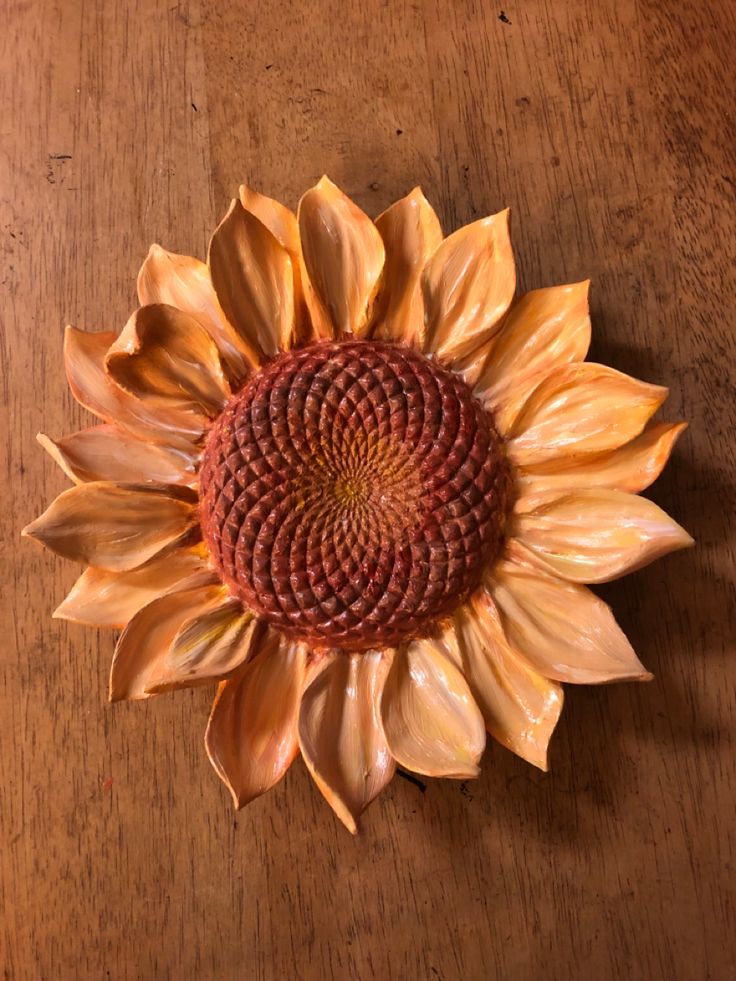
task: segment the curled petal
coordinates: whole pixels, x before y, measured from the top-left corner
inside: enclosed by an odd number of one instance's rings
[[[546,677],[563,682],[589,684],[631,680],[648,680],[652,677],[641,664],[606,604],[585,587],[563,581],[538,568],[532,562],[518,561],[519,549],[513,561],[504,560],[498,563],[486,580],[486,586],[500,612],[505,633],[510,643],[532,667]]]
[[[201,542],[193,546],[179,547],[165,551],[138,568],[125,572],[117,573],[95,568],[87,568],[67,596],[53,614],[55,618],[101,627],[124,627],[136,613],[155,599],[172,591],[211,584],[218,582],[209,564],[207,549]]]
[[[687,427],[687,423],[659,423],[650,426],[639,436],[627,444],[607,453],[585,458],[579,462],[571,462],[563,458],[540,466],[538,471],[517,471],[517,483],[520,493],[517,511],[531,511],[542,499],[560,495],[570,490],[599,488],[638,493],[655,481],[662,471],[678,438]]]
[[[299,231],[296,216],[292,211],[279,202],[242,184],[239,189],[239,197],[242,207],[260,220],[278,241],[288,252],[293,261],[299,258]]]
[[[164,303],[140,307],[131,317],[122,332],[108,350],[105,360],[105,368],[119,387],[140,399],[200,415],[214,416],[220,411],[230,392],[222,367],[216,344],[196,319]]]
[[[85,429],[55,441],[44,434],[38,434],[37,440],[74,483],[94,481],[136,482],[150,481],[160,483],[189,485],[195,480],[196,460],[194,453],[172,447],[165,447],[146,442],[111,425],[104,424]]]
[[[349,654],[337,652],[325,656],[316,675],[303,693],[299,719],[299,740],[302,756],[320,790],[339,818],[354,835],[358,831],[357,822],[362,812],[392,778],[395,768],[394,760],[389,752],[380,719],[379,706],[388,667],[388,659],[380,652]]]
[[[298,217],[304,266],[313,291],[307,298],[318,336],[327,336],[326,329],[334,336],[351,333],[359,335],[364,332],[380,279],[385,257],[383,241],[373,222],[327,178],[323,177],[316,186],[305,193],[299,204]]]
[[[426,350],[449,362],[464,358],[475,348],[487,341],[496,333],[514,295],[516,277],[514,260],[508,230],[508,210],[464,226],[446,238],[432,256],[424,269],[422,281],[426,312]]]
[[[574,582],[599,583],[608,581],[635,570],[672,551],[691,546],[694,541],[687,532],[650,500],[620,491],[601,489],[578,489],[564,496],[545,501],[529,511],[515,516],[510,533],[534,553],[556,574]]]
[[[667,389],[639,381],[609,367],[592,363],[576,363],[553,369],[541,380],[520,411],[508,432],[510,457],[517,466],[529,468],[557,458],[604,452],[616,448],[638,436],[650,418],[667,396]]]
[[[497,741],[524,759],[543,770],[547,770],[548,745],[562,709],[563,693],[561,686],[531,667],[508,643],[496,608],[486,591],[480,591],[455,614],[455,630],[460,666],[486,722],[487,729]]]
[[[222,308],[242,339],[255,354],[257,360],[262,361],[291,346],[295,324],[294,279],[291,260],[287,251],[261,220],[234,199],[225,217],[215,231],[210,242],[208,260],[212,281]]]
[[[202,325],[215,342],[233,377],[239,379],[247,375],[251,367],[247,348],[227,320],[216,297],[207,265],[195,258],[166,251],[161,246],[153,244],[139,272],[137,285],[140,305],[166,304],[174,307],[194,318]]]
[[[220,686],[211,714],[205,738],[206,748],[212,765],[231,793],[235,806],[239,808],[274,786],[285,774],[297,751],[297,722],[306,666],[306,652],[304,646],[287,642],[275,632],[269,632],[256,653],[236,675]]]
[[[437,216],[419,188],[415,188],[410,194],[395,203],[377,218],[375,224],[383,240],[385,249],[385,262],[382,282],[373,319],[374,327],[370,335],[377,339],[420,345],[424,327],[424,305],[421,287],[421,273],[428,260],[442,241],[442,230]]]
[[[479,770],[478,763],[485,745],[484,721],[461,671],[430,641],[416,640],[396,653],[385,684],[381,704],[381,714],[385,734],[391,753],[399,764],[411,770],[430,776],[453,777],[463,779],[477,777]]]
[[[23,535],[37,540],[59,555],[112,571],[125,571],[138,567],[179,538],[196,522],[196,506],[193,500],[172,495],[173,490],[100,481],[82,484],[61,493],[40,517],[23,529]]]

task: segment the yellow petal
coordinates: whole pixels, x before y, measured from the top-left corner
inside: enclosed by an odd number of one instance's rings
[[[667,389],[639,381],[606,366],[593,363],[576,363],[553,369],[540,382],[529,397],[507,433],[510,457],[516,465],[528,468],[558,458],[605,452],[620,446],[637,436],[667,396]]]
[[[500,612],[505,633],[510,643],[532,667],[546,677],[569,683],[593,684],[629,680],[647,680],[652,677],[641,664],[606,604],[585,587],[562,581],[530,563],[516,560],[498,562],[486,580],[486,586]]]
[[[216,345],[197,320],[171,306],[156,304],[139,308],[131,317],[116,341],[110,346],[105,359],[106,370],[119,387],[142,400],[198,415],[215,416],[222,408],[230,393]]]
[[[432,642],[418,639],[396,653],[385,684],[381,704],[382,721],[390,752],[401,766],[429,776],[453,777],[463,779],[477,777],[479,770],[478,763],[485,745],[485,729],[483,719],[461,672]]]
[[[153,244],[138,274],[138,294],[141,305],[164,304],[170,305],[195,318],[205,329],[215,342],[233,379],[242,379],[252,370],[248,349],[228,322],[216,297],[207,265],[195,258],[166,251],[161,246]]]
[[[220,686],[208,724],[205,742],[208,754],[213,766],[230,791],[236,807],[241,807],[275,785],[285,774],[297,751],[297,720],[305,672],[306,652],[303,646],[287,642],[276,632],[269,632],[259,650],[240,672]]]
[[[206,546],[200,544],[167,550],[138,568],[127,572],[117,573],[89,567],[77,581],[68,595],[53,614],[55,618],[101,627],[124,627],[136,613],[155,599],[172,591],[215,583],[216,578],[209,564]]]
[[[44,434],[38,434],[37,440],[73,482],[80,483],[92,481],[139,482],[150,481],[161,483],[189,485],[196,479],[196,457],[194,453],[146,442],[111,425],[97,425],[54,441]]]
[[[261,361],[291,346],[295,324],[294,279],[291,260],[287,251],[267,227],[252,212],[245,210],[240,201],[234,199],[225,217],[215,231],[210,242],[208,260],[212,281],[222,308],[241,338]]]
[[[637,569],[670,552],[694,544],[691,536],[654,503],[644,498],[614,490],[598,489],[578,489],[564,496],[545,501],[527,512],[514,516],[509,532],[540,558],[554,573],[574,582],[597,583],[605,582]]]
[[[154,600],[138,612],[130,621],[120,636],[116,646],[111,667],[109,690],[110,701],[139,700],[151,697],[152,692],[148,690],[149,684],[161,676],[167,654],[182,625],[187,621],[219,605],[223,601],[224,587],[218,583],[169,593]]]
[[[460,607],[455,616],[455,630],[460,666],[486,722],[487,729],[498,742],[537,767],[547,771],[548,744],[562,710],[563,694],[561,686],[545,677],[529,665],[508,643],[496,608],[486,591],[479,591],[469,602]]]
[[[623,446],[607,453],[585,458],[579,462],[571,462],[564,458],[540,465],[539,472],[518,471],[516,477],[520,497],[516,506],[518,511],[530,511],[544,498],[549,498],[579,488],[604,488],[634,493],[642,491],[657,479],[664,467],[678,438],[687,427],[687,423],[658,423],[650,426],[642,434]]]
[[[61,493],[43,514],[23,530],[23,535],[34,538],[59,555],[112,571],[125,571],[138,567],[183,535],[196,521],[196,499],[186,497],[175,497],[166,489],[99,481],[79,485]]]
[[[494,335],[513,298],[516,280],[514,260],[508,230],[508,210],[463,227],[445,239],[426,265],[422,278],[426,312],[426,334],[425,349],[450,363],[465,356]]]
[[[388,748],[380,719],[379,706],[390,659],[380,652],[357,654],[334,652],[325,656],[318,671],[304,692],[299,716],[299,740],[302,756],[320,790],[339,818],[354,835],[358,831],[357,822],[362,812],[393,777],[395,765]]]
[[[385,261],[382,284],[377,299],[371,336],[377,339],[393,341],[420,346],[424,329],[424,305],[421,287],[421,273],[428,260],[442,241],[442,230],[437,216],[419,188],[415,188],[410,194],[393,204],[377,218],[375,224],[383,239],[385,250]]]
[[[364,332],[379,283],[384,261],[384,246],[380,235],[372,221],[327,178],[323,177],[317,185],[304,194],[299,204],[298,217],[304,266],[314,294],[307,296],[318,336],[324,336],[326,323],[334,337],[349,333],[360,335]]]

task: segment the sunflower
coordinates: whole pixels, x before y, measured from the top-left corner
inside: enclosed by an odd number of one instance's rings
[[[73,482],[23,533],[88,566],[54,615],[71,621],[120,629],[110,676],[110,700],[143,699],[179,687],[218,684],[205,738],[208,756],[239,808],[277,783],[299,751],[322,794],[352,833],[361,813],[401,766],[422,775],[467,779],[477,776],[487,733],[525,760],[546,770],[548,744],[563,704],[563,685],[650,679],[609,610],[586,584],[607,582],[693,540],[654,503],[637,495],[659,475],[685,423],[649,423],[668,391],[585,360],[590,338],[587,282],[535,290],[515,299],[515,269],[506,210],[444,236],[435,213],[418,188],[372,221],[326,177],[302,196],[297,213],[244,186],[211,238],[207,263],[152,246],[137,278],[140,305],[120,333],[66,330],[64,356],[71,392],[101,423],[55,441],[42,434],[38,439]]]

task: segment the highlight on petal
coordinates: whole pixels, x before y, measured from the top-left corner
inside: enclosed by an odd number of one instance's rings
[[[199,544],[168,549],[136,569],[118,573],[90,567],[79,578],[70,592],[53,614],[54,618],[101,627],[124,627],[136,613],[155,599],[172,591],[213,584],[218,581],[210,565],[206,546]]]
[[[509,534],[517,538],[556,574],[574,582],[603,583],[637,569],[672,551],[691,546],[694,542],[689,534],[653,502],[643,497],[607,489],[577,489],[566,495],[542,502],[531,510],[514,516]]]
[[[431,776],[465,779],[476,777],[479,772],[478,762],[485,746],[485,730],[484,721],[461,671],[430,641],[422,639],[413,642],[397,651],[387,677],[381,702],[381,715],[386,739],[392,755],[400,765],[419,773]]]
[[[269,631],[255,654],[238,673],[219,687],[206,732],[205,745],[212,765],[230,791],[236,808],[240,808],[272,787],[283,777],[297,752],[297,722],[306,666],[306,650],[303,645],[288,642],[276,632]]]
[[[546,771],[548,745],[562,709],[563,693],[561,686],[534,669],[509,645],[497,609],[487,592],[480,590],[455,613],[453,638],[451,629],[446,632],[457,645],[459,664],[485,720],[487,729],[497,741],[530,763]]]
[[[299,720],[299,740],[302,756],[318,787],[339,818],[353,834],[357,833],[360,814],[394,776],[395,764],[387,745],[380,718],[379,705],[390,661],[382,652],[374,651],[361,654],[331,652],[325,656],[302,698]]]
[[[374,326],[370,333],[373,338],[417,345],[421,345],[424,328],[424,304],[421,286],[421,275],[423,268],[442,240],[440,221],[418,186],[382,213],[374,222],[384,242],[385,256],[383,278],[372,319]]]
[[[155,243],[151,248],[139,272],[137,284],[141,306],[164,304],[172,306],[194,318],[200,323],[215,342],[233,378],[239,379],[248,374],[251,368],[248,349],[227,321],[218,301],[212,284],[209,270],[206,264],[195,258],[166,251]]]
[[[125,571],[138,567],[179,538],[197,521],[195,497],[173,496],[174,488],[168,489],[100,481],[79,485],[62,492],[42,515],[22,530],[23,535],[37,540],[59,555],[111,571]]]
[[[289,254],[263,222],[237,200],[233,200],[227,214],[215,231],[209,245],[208,263],[214,287],[223,310],[241,338],[260,362],[291,346],[295,323],[294,275]]]
[[[508,228],[509,211],[505,210],[459,229],[444,240],[426,265],[422,278],[426,312],[426,351],[435,353],[441,360],[451,362],[463,358],[494,335],[513,298],[516,281],[515,266]]]
[[[139,308],[133,313],[120,335],[108,350],[105,360],[105,368],[119,387],[140,399],[200,415],[214,416],[221,410],[230,393],[216,344],[196,319],[164,303]]]
[[[638,436],[650,418],[668,395],[666,388],[642,382],[606,366],[593,363],[577,363],[562,366],[549,372],[534,389],[506,434],[509,441],[509,454],[515,465],[529,468],[563,456],[574,457],[583,454],[599,453],[614,449]]]
[[[563,581],[523,559],[523,551],[517,547],[511,559],[499,561],[484,582],[500,612],[505,634],[511,644],[531,667],[544,676],[558,681],[579,684],[595,684],[618,681],[648,680],[652,677],[641,664],[606,604],[586,587]]]
[[[158,483],[190,485],[196,478],[196,458],[194,453],[172,447],[168,448],[142,440],[111,425],[104,424],[85,429],[55,441],[44,434],[38,434],[36,439],[74,483],[94,481],[137,482],[151,481]]]
[[[313,291],[307,298],[317,334],[323,337],[327,326],[334,337],[351,333],[359,337],[365,330],[380,280],[385,256],[383,241],[373,222],[344,194],[327,177],[323,177],[316,186],[305,193],[299,203],[298,218],[304,266]]]
[[[545,498],[561,495],[572,490],[599,488],[617,490],[635,494],[649,487],[661,473],[679,437],[687,427],[687,422],[653,424],[635,439],[621,447],[607,453],[584,458],[579,462],[564,459],[553,460],[530,471],[517,470],[516,481],[520,496],[516,506],[517,511],[530,511]]]

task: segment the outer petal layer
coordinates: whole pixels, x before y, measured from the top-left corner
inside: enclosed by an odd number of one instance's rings
[[[389,752],[380,719],[379,706],[388,667],[387,657],[380,652],[349,654],[339,652],[328,654],[303,695],[299,721],[299,739],[302,756],[320,790],[339,818],[353,834],[357,833],[360,814],[392,778],[395,768],[394,760]]]

